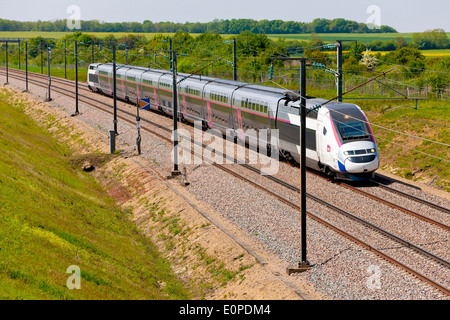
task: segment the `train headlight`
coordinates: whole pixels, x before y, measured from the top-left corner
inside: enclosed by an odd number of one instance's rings
[[[371,149],[370,150],[371,153],[375,153],[375,149],[373,148]]]
[[[348,151],[344,151],[344,155],[349,155],[349,152]]]

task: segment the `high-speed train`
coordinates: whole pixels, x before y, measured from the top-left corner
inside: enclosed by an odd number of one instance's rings
[[[300,101],[298,96],[284,89],[196,75],[178,74],[178,106],[179,118],[188,122],[201,121],[206,128],[216,128],[226,135],[226,130],[232,129],[238,140],[247,129],[261,130],[266,128],[268,133],[267,141],[271,141],[270,136],[271,130],[278,129],[278,148],[282,157],[300,162],[300,120],[299,111]],[[379,168],[379,155],[374,137],[368,121],[362,110],[357,105],[338,102],[330,102],[315,110],[315,106],[325,103],[324,99],[311,98],[307,100],[306,137],[306,166],[324,172],[336,178],[355,181],[371,179],[375,170]],[[173,115],[173,73],[168,71],[127,65],[116,65],[116,95],[119,99],[134,101],[145,98],[150,99],[150,108],[168,114]],[[113,65],[109,63],[97,63],[89,65],[88,76],[88,87],[93,91],[111,95],[113,91]]]

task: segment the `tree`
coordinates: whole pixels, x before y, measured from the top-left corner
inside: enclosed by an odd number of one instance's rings
[[[422,33],[415,33],[411,36],[416,47],[423,49],[441,49],[449,47],[449,41],[445,32],[443,29],[436,29],[432,30],[428,30]]]
[[[330,32],[330,21],[326,19],[320,18],[316,18],[318,19],[314,19],[310,25],[310,31],[316,33],[326,33]]]
[[[446,56],[433,65],[433,70],[437,72],[430,72],[430,75],[428,77],[430,84],[434,91],[440,92],[449,86],[450,86],[450,75],[448,72],[450,69],[450,57]]]
[[[408,44],[405,38],[403,37],[396,37],[395,40],[395,44],[397,48],[401,48],[409,46],[408,45]]]
[[[370,52],[370,49],[367,49],[362,58],[360,62],[361,62],[361,64],[365,65],[368,71],[374,71],[378,63],[378,61],[375,57],[374,58]]]
[[[388,53],[383,57],[383,60],[393,64],[399,64],[405,66],[402,70],[405,76],[409,77],[418,75],[422,72],[425,67],[425,56],[417,49],[409,47],[404,47]]]
[[[304,52],[304,56],[310,59],[315,62],[317,62],[325,65],[329,65],[331,62],[331,60],[328,53],[323,52],[317,49],[315,50],[305,50]]]

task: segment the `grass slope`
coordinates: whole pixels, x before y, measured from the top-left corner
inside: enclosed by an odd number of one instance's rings
[[[0,161],[0,299],[186,299],[188,295],[171,271],[170,265],[160,257],[153,244],[138,231],[125,212],[121,211],[98,183],[88,174],[70,166],[69,161],[71,153],[67,147],[58,143],[51,135],[39,127],[22,112],[24,106],[11,106],[6,103],[3,92],[0,96],[0,145],[1,154]],[[81,289],[68,289],[66,284],[70,274],[65,272],[70,265],[77,265],[81,271]]]

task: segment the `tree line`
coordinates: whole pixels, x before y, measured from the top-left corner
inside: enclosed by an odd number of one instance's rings
[[[249,31],[255,33],[278,34],[329,33],[394,33],[398,32],[394,28],[387,26],[379,26],[374,28],[366,24],[339,18],[331,20],[322,18],[318,18],[309,23],[293,21],[273,20],[233,19],[214,19],[213,21],[204,23],[196,22],[177,23],[171,22],[154,22],[146,20],[141,23],[137,22],[102,22],[97,20],[81,21],[80,27],[79,31],[88,32],[109,32],[146,33],[174,33],[179,31],[193,33],[201,33],[238,34],[244,31]],[[71,31],[67,25],[67,20],[43,21],[25,22],[12,20],[0,19],[0,31],[29,31],[60,32]]]

